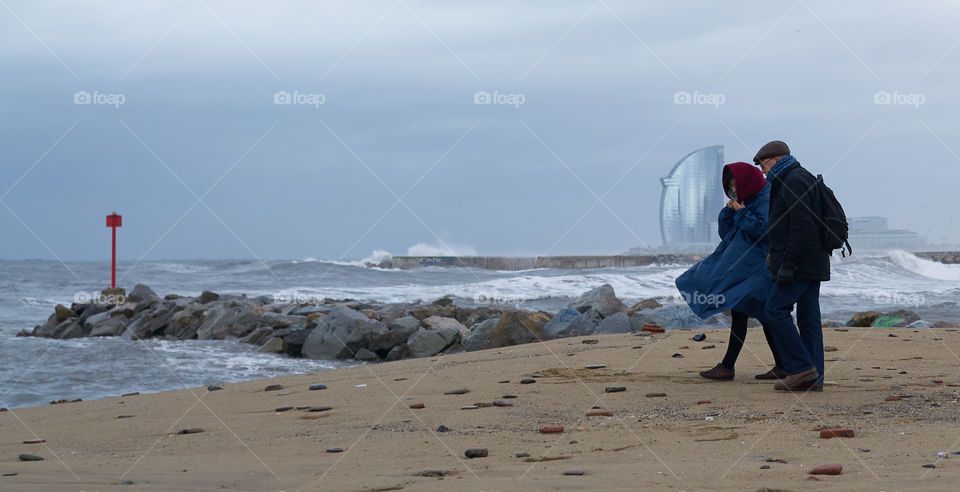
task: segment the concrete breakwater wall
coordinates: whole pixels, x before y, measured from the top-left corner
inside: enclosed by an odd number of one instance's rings
[[[379,266],[404,269],[410,269],[434,266],[445,267],[469,267],[494,270],[523,270],[544,268],[559,269],[583,269],[616,268],[643,266],[654,264],[691,264],[703,258],[701,254],[664,254],[662,255],[627,255],[605,256],[557,256],[523,257],[467,256],[394,256],[391,262],[384,262]]]

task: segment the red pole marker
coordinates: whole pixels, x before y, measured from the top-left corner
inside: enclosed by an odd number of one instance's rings
[[[116,288],[116,229],[122,226],[122,217],[115,212],[110,215],[106,216],[106,226],[112,228],[112,256],[111,279],[111,288]]]

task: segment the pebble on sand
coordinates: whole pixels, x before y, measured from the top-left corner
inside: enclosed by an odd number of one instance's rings
[[[120,396],[122,397],[127,397],[140,395],[140,392],[128,392],[130,393],[125,393]]]
[[[925,464],[921,466],[924,468],[926,468],[933,469],[937,467],[933,464]]]
[[[675,353],[671,356],[674,358],[683,358],[684,356],[682,354],[678,353]]]
[[[469,448],[464,453],[466,457],[471,459],[475,458],[488,457],[488,450],[485,448]]]
[[[524,378],[520,380],[520,384],[531,384],[536,383],[536,380],[531,378]]]
[[[187,429],[183,429],[177,433],[183,435],[189,434],[193,434],[202,433],[206,431],[202,428],[188,428]]]
[[[513,403],[508,401],[502,400],[494,400],[492,405],[499,407],[512,407]]]
[[[626,391],[626,387],[624,386],[609,386],[604,389],[604,392],[607,393],[621,392]]]
[[[568,468],[564,471],[564,475],[573,476],[580,476],[584,475],[584,471],[582,469],[573,467],[575,468]]]
[[[902,400],[902,397],[898,396],[889,396],[885,398],[885,401],[889,402],[894,401],[898,401]]]
[[[586,369],[600,369],[608,367],[605,365],[607,364],[593,364],[585,366]]]
[[[210,385],[207,387],[208,391],[216,391],[224,389],[221,387],[223,386],[215,385]]]
[[[326,450],[326,452],[331,453],[339,453],[344,451],[345,450],[341,447],[331,447]]]
[[[700,405],[705,404],[709,404],[713,402],[710,400],[700,400],[696,402],[698,403],[696,404]]]
[[[514,457],[519,458],[523,458],[530,457],[530,455],[528,452],[522,451],[518,451],[520,452],[514,452]]]
[[[441,424],[437,427],[436,432],[445,433],[445,432],[449,432],[452,430],[446,426]]]
[[[564,431],[564,427],[561,425],[549,425],[540,427],[539,432],[544,434],[555,433],[561,433]]]
[[[502,398],[507,399],[513,399],[517,398],[517,395],[510,394],[506,394],[502,396]]]
[[[323,390],[327,388],[325,384],[313,384],[309,386],[309,391]]]
[[[487,402],[478,402],[474,403],[474,406],[478,408],[489,408],[494,406],[493,403]]]
[[[834,352],[838,350],[836,347],[830,346],[824,346],[824,352]]]
[[[41,461],[46,459],[40,456],[31,454],[24,453],[19,455],[19,460],[22,461]]]
[[[833,437],[854,438],[854,432],[852,429],[838,428],[832,429],[822,429],[820,432],[820,438],[824,439],[835,438]]]
[[[580,342],[583,344],[590,344],[590,345],[599,343],[599,340],[595,339],[585,339]]]
[[[322,412],[332,410],[332,406],[316,406],[314,407],[310,407],[306,410],[309,412]]]
[[[31,440],[27,440],[23,441],[23,444],[37,444],[47,442],[43,439],[33,439]]]
[[[809,471],[809,475],[840,475],[842,471],[843,467],[841,464],[826,464],[824,465],[820,465],[815,467]]]
[[[414,404],[410,404],[409,407],[411,409],[421,409],[425,408],[425,405],[422,403],[412,403]]]
[[[273,384],[266,387],[265,387],[264,391],[278,391],[283,389],[284,388],[282,385],[278,384]]]
[[[285,412],[293,409],[295,407],[289,406],[281,406],[283,407],[278,407],[274,410],[277,412]]]
[[[661,326],[656,324],[643,324],[642,326],[642,330],[645,331],[653,333],[663,333],[665,329]]]
[[[445,476],[445,471],[440,470],[429,469],[431,470],[424,470],[416,473],[415,476],[423,477],[436,478],[441,478]]]
[[[591,409],[586,412],[586,416],[590,417],[591,416],[611,416],[613,415],[612,411],[605,409]]]
[[[474,405],[465,405],[461,407],[461,410],[474,410],[479,408],[478,406]]]
[[[694,335],[692,338],[692,340],[700,342],[706,339],[706,334],[701,333],[701,334]]]
[[[648,397],[666,397],[667,395],[666,393],[658,392],[653,392],[649,393],[646,393],[645,396]]]
[[[469,392],[469,389],[465,388],[457,388],[455,389],[449,390],[444,393],[446,395],[460,395],[465,394]]]

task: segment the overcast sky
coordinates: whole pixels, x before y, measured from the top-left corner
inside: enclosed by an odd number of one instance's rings
[[[957,193],[960,176],[960,126],[957,121],[960,5],[950,1],[879,5],[875,2],[777,1],[766,2],[498,1],[241,2],[219,1],[94,2],[1,0],[0,19],[0,258],[108,259],[110,238],[103,216],[115,210],[125,217],[118,235],[120,258],[364,258],[377,248],[401,255],[417,243],[482,254],[619,253],[635,245],[659,245],[659,181],[684,154],[707,145],[725,145],[726,162],[748,161],[768,139],[785,139],[803,165],[827,178],[851,216],[886,215],[892,228],[909,228],[936,240],[960,238]]]

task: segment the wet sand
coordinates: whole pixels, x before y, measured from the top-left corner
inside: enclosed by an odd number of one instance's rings
[[[785,489],[902,490],[955,489],[960,476],[960,455],[948,455],[960,446],[959,375],[960,333],[952,329],[825,329],[825,343],[838,349],[827,354],[826,388],[822,393],[775,392],[770,382],[755,381],[752,375],[769,370],[772,359],[759,330],[751,330],[733,382],[708,382],[696,374],[721,360],[728,331],[711,329],[702,343],[689,339],[699,331],[678,331],[650,336],[614,335],[575,338],[504,348],[224,385],[221,391],[208,391],[206,387],[0,412],[0,473],[0,490],[608,490],[645,488],[663,490],[753,490],[764,487]],[[842,475],[807,479],[813,465],[843,464]],[[852,429],[856,437],[821,439],[819,430],[840,427]],[[514,406],[461,410],[462,406],[504,399]],[[463,454],[469,448],[487,448],[488,457],[468,459]],[[594,407],[611,410],[612,417],[584,415]],[[564,425],[560,434],[540,434],[544,425]],[[44,461],[20,462],[21,452],[43,456]],[[439,470],[444,477],[421,477],[416,473]],[[626,386],[624,392],[604,393],[607,386]],[[467,394],[445,395],[446,390],[469,388]],[[583,476],[564,476],[570,467],[582,470]],[[297,407],[333,407],[327,411],[308,411]],[[310,392],[309,385],[323,383],[327,389]],[[198,428],[204,432],[178,435],[181,430]],[[273,383],[285,386],[282,390],[263,391]],[[538,372],[535,384],[519,384]],[[21,444],[39,437],[46,443]]]

